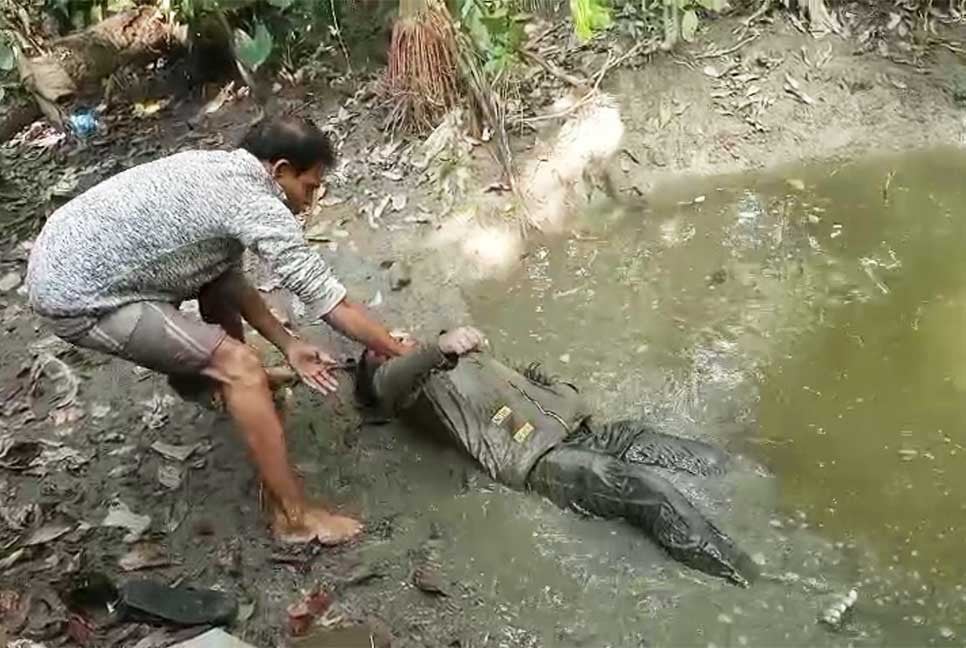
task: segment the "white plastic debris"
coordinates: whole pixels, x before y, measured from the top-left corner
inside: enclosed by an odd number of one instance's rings
[[[119,527],[127,529],[129,532],[124,538],[125,543],[132,543],[137,541],[149,527],[151,523],[151,517],[147,515],[139,515],[132,512],[126,504],[119,500],[113,503],[107,515],[100,526],[111,527]]]
[[[852,589],[846,595],[838,597],[831,605],[824,610],[820,618],[821,621],[834,628],[841,626],[843,619],[856,603],[858,595],[856,590]]]
[[[190,640],[175,645],[170,648],[254,648],[254,647],[238,639],[219,629],[214,629]]]
[[[20,286],[22,280],[20,275],[16,272],[12,271],[0,277],[0,293],[10,292]]]

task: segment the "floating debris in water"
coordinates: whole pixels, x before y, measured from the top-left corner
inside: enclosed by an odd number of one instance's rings
[[[845,595],[839,597],[834,603],[824,610],[820,620],[833,628],[838,629],[841,625],[847,613],[851,611],[857,600],[858,595],[856,590],[852,589]]]

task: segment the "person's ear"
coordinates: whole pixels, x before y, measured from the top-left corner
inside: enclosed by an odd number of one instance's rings
[[[271,170],[273,178],[279,178],[294,171],[294,166],[286,159],[280,159],[272,164]]]

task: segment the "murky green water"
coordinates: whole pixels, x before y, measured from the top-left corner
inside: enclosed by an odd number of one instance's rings
[[[648,554],[631,531],[563,517],[567,530],[545,536],[542,555],[584,575],[573,580],[558,569],[536,568],[534,579],[555,590],[570,582],[566,600],[580,600],[580,622],[597,639],[586,645],[626,645],[617,627],[634,626],[659,645],[957,644],[966,633],[962,584],[966,584],[966,558],[961,549],[966,512],[966,212],[966,154],[949,151],[854,163],[818,165],[763,177],[745,176],[682,184],[660,191],[647,210],[586,214],[578,235],[563,240],[534,242],[522,268],[508,281],[486,285],[471,297],[475,321],[486,329],[498,351],[514,359],[544,360],[552,370],[583,383],[605,417],[646,407],[692,420],[696,430],[749,457],[769,474],[749,467],[723,484],[689,485],[687,490],[752,552],[758,552],[771,576],[785,575],[744,592],[679,577],[654,580],[643,567]],[[815,623],[824,595],[856,586],[861,594],[852,620],[837,634]],[[513,602],[533,596],[507,585],[506,573],[494,567],[494,588]],[[548,607],[531,603],[534,615],[574,614],[566,603]]]

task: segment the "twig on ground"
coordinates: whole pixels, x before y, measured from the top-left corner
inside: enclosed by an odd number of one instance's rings
[[[697,55],[693,58],[697,60],[701,60],[720,57],[735,53],[758,38],[760,34],[757,32],[741,40],[736,44],[729,48],[718,50]]]
[[[654,53],[660,49],[660,44],[655,38],[648,41],[639,42],[622,55],[617,57],[611,55],[594,77],[593,87],[582,97],[571,106],[558,112],[534,117],[522,120],[523,124],[529,124],[566,117],[588,103],[597,92],[606,74],[612,69],[619,66],[628,59],[642,51],[645,55]],[[645,44],[649,46],[644,49]]]
[[[747,30],[755,22],[765,14],[772,5],[772,0],[762,0],[760,6],[749,16],[741,21],[742,25],[741,31]]]
[[[569,74],[541,55],[531,50],[525,48],[520,51],[524,56],[542,67],[553,76],[575,87],[580,87],[586,85],[587,81]]]

